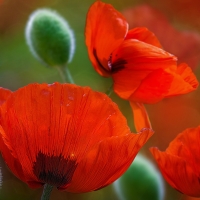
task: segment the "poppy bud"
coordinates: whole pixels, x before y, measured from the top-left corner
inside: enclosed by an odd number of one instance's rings
[[[151,162],[144,157],[140,155],[138,155],[127,171],[116,181],[115,180],[114,187],[115,189],[118,194],[120,200],[130,200],[134,199],[141,200],[163,200],[164,198],[164,186],[163,182],[162,177]]]
[[[44,64],[48,66],[62,66],[71,61],[74,53],[75,47],[75,42],[73,32],[70,28],[66,20],[59,15],[59,14],[54,11],[47,9],[39,9],[32,13],[27,24],[25,33],[28,46],[35,57]]]

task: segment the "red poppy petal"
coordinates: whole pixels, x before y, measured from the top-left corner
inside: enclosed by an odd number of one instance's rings
[[[7,142],[5,138],[5,133],[1,126],[0,127],[0,132],[2,137],[0,137],[0,150],[4,159],[6,162],[6,163],[10,168],[15,175],[23,181],[25,181],[26,180],[23,173],[21,165],[18,161],[16,157],[15,159],[14,153],[15,155],[14,151],[15,152],[10,145],[7,145]],[[11,152],[13,156],[10,156],[10,154]],[[9,158],[9,159],[6,158],[10,157]]]
[[[141,130],[141,133],[137,134],[130,134],[123,136],[113,137],[103,141],[98,144],[93,150],[89,152],[86,158],[81,161],[78,165],[77,169],[72,180],[72,182],[67,191],[72,192],[87,192],[99,189],[108,185],[115,181],[118,178],[125,172],[132,162],[136,155],[140,149],[145,143],[153,133],[150,129]]]
[[[143,104],[136,102],[130,101],[130,103],[133,113],[134,119],[134,123],[136,131],[139,132],[141,129],[146,128],[150,128],[150,129],[152,128],[151,125],[148,115],[148,114]]]
[[[129,98],[129,99],[140,102],[147,103],[155,103],[166,97],[174,96],[182,94],[188,93],[194,90],[198,87],[198,82],[194,74],[191,69],[185,64],[181,64],[183,65],[179,65],[176,71],[173,71],[168,69],[164,70],[160,69],[161,70],[156,70],[151,73],[142,81],[140,85],[137,89]]]
[[[198,81],[195,76],[190,67],[187,66],[187,64],[183,63],[178,66],[176,71],[170,71],[170,72],[174,77],[174,78],[171,85],[170,89],[167,95],[168,96],[172,96],[176,95],[183,94],[193,91],[197,88],[199,84]]]
[[[7,99],[12,92],[12,91],[9,90],[4,88],[0,87],[0,105],[2,105]]]
[[[185,194],[192,196],[200,196],[200,192],[199,179],[189,164],[185,160],[181,158],[164,152],[160,152],[157,148],[153,147],[155,148],[150,148],[150,150],[156,160],[163,175],[170,185],[179,191]]]
[[[176,57],[168,53],[161,49],[143,42],[136,40],[126,40],[120,47],[113,52],[112,61],[112,70],[113,72],[112,77],[114,81],[114,89],[117,94],[121,97],[125,99],[129,99],[130,97],[141,84],[142,81],[150,74],[154,71],[159,69],[161,73],[165,69],[169,69],[176,70],[177,66],[176,65]],[[166,82],[168,80],[162,80]],[[130,99],[133,100],[135,99]]]
[[[12,94],[6,102],[1,106],[1,114],[2,118],[1,123],[5,133],[1,132],[3,138],[7,147],[12,147],[12,149],[17,149],[17,151],[12,151],[13,156],[21,163],[22,169],[28,183],[34,186],[36,185],[30,182],[38,180],[33,170],[33,166],[39,154],[39,158],[50,157],[55,161],[58,156],[62,155],[64,159],[74,159],[78,162],[80,160],[100,141],[113,136],[125,135],[131,132],[127,125],[126,120],[119,110],[116,104],[111,101],[105,94],[94,92],[88,87],[80,87],[70,84],[62,84],[56,83],[51,85],[43,84],[32,84],[20,89]],[[9,156],[5,156],[5,160],[10,160]]]
[[[107,76],[109,75],[110,70],[108,66],[108,60],[113,50],[117,48],[122,42],[127,33],[128,29],[128,25],[125,19],[122,14],[117,11],[109,4],[104,3],[100,1],[96,1],[90,8],[87,15],[86,25],[85,32],[85,39],[86,45],[88,49],[89,57],[95,69],[100,75]]]
[[[153,32],[149,31],[147,28],[143,27],[139,27],[137,28],[136,28],[129,30],[126,36],[125,40],[130,39],[136,39],[143,42],[150,44],[157,47],[162,48],[162,47],[159,41]]]
[[[113,51],[111,60],[112,70],[115,70],[115,67],[119,67],[119,63],[120,65],[122,63],[124,68],[128,69],[141,70],[145,71],[148,70],[153,70],[161,68],[164,69],[168,68],[173,69],[171,70],[176,69],[177,58],[173,55],[167,52],[162,49],[157,47],[138,40],[132,39],[128,39],[130,40],[126,40],[114,51]],[[124,63],[121,62],[124,61]]]
[[[142,80],[140,85],[136,90],[129,98],[131,100],[149,104],[151,103],[155,103],[161,100],[165,97],[169,90],[174,77],[169,73],[168,73],[161,69],[151,72],[144,80]]]
[[[188,163],[193,167],[194,171],[198,174],[200,173],[199,164],[200,166],[200,159],[199,155],[200,149],[199,143],[197,146],[196,144],[200,139],[200,126],[199,126],[195,128],[191,128],[187,129],[178,135],[170,144],[166,151],[166,152],[170,154],[175,155],[184,159],[187,159],[187,163]]]
[[[42,185],[36,177],[31,175],[27,176],[26,175],[23,170],[23,168],[17,156],[16,151],[17,150],[13,149],[7,136],[2,127],[0,125],[0,135],[1,133],[0,142],[0,150],[5,161],[8,166],[14,175],[18,178],[24,182],[25,182],[32,188],[38,188],[42,186]],[[17,137],[16,138],[17,140]]]

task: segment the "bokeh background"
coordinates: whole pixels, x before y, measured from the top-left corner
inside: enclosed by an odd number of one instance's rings
[[[76,44],[76,49],[74,57],[72,61],[68,66],[76,84],[84,86],[89,86],[95,90],[105,92],[112,85],[112,80],[108,78],[104,78],[98,75],[94,70],[89,60],[86,47],[84,41],[84,29],[87,11],[94,0],[28,0],[0,0],[0,86],[14,91],[27,84],[36,82],[43,83],[62,82],[58,72],[53,68],[49,68],[45,67],[34,58],[30,52],[26,44],[24,31],[30,14],[37,8],[52,8],[61,14],[69,23],[75,34]],[[146,26],[156,34],[164,48],[177,56],[183,62],[188,62],[200,81],[200,0],[134,0],[105,0],[104,2],[112,4],[115,8],[123,13],[127,19],[131,28],[138,26]],[[158,146],[161,150],[165,150],[169,143],[175,136],[186,128],[193,127],[200,125],[200,89],[192,93],[164,100],[154,105],[146,105],[155,134],[142,149],[141,153],[157,167],[148,150],[152,146]],[[0,164],[2,175],[2,185],[0,189],[0,200],[21,200],[25,199],[36,200],[40,199],[42,189],[35,190],[29,189],[27,185],[15,178],[6,166],[1,157]],[[91,200],[95,199],[100,200],[120,200],[119,195],[111,185],[101,190],[84,194],[72,194],[54,189],[50,200]],[[128,102],[120,99],[113,92],[110,97],[117,103],[127,119],[130,128],[134,131],[132,113]],[[163,200],[196,200],[183,195],[171,188],[168,184],[164,182],[165,196]],[[154,200],[152,199],[141,199],[132,197],[135,200]],[[144,185],[151,185],[151,182],[144,181]],[[132,185],[133,189],[137,185]]]

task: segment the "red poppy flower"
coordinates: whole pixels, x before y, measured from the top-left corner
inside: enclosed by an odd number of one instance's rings
[[[132,134],[127,125],[126,121],[116,105],[104,94],[92,91],[88,86],[84,88],[70,84],[62,84],[56,83],[51,85],[43,84],[31,84],[10,94],[8,98],[0,108],[0,146],[2,154],[7,164],[14,174],[20,179],[25,182],[31,187],[36,188],[41,186],[46,183],[57,187],[57,188],[71,192],[86,192],[99,189],[111,183],[124,173],[131,163],[139,150],[153,133],[150,129],[143,130],[138,134]]]
[[[167,15],[170,18],[177,23],[178,22],[180,26],[180,23],[182,23],[183,27],[188,27],[188,26],[199,31],[200,31],[200,22],[198,19],[200,18],[200,14],[199,10],[200,6],[200,1],[198,0],[191,0],[193,1],[187,0],[161,0],[163,1],[157,0],[145,0],[145,2],[157,8]]]
[[[196,197],[200,197],[200,184],[199,180],[200,174],[200,159],[199,155],[200,149],[199,141],[200,135],[200,126],[196,128],[191,128],[186,130],[178,135],[170,144],[166,151],[164,152],[159,151],[156,147],[150,148],[150,150],[156,160],[161,171],[163,175],[170,185],[174,188],[183,193],[187,195]]]
[[[145,28],[136,28],[128,31],[128,24],[124,17],[110,5],[97,0],[90,8],[87,15],[86,27],[85,31],[86,43],[88,49],[89,57],[96,71],[103,76],[110,76],[113,78],[114,86],[114,90],[121,98],[129,100],[133,109],[133,112],[138,111],[134,114],[136,130],[140,130],[143,127],[149,127],[150,125],[145,109],[142,103],[155,103],[163,99],[163,98],[187,93],[196,89],[198,85],[198,81],[189,67],[185,64],[181,64],[177,67],[177,58],[162,49],[160,44],[155,35]],[[143,119],[141,121],[136,119]]]

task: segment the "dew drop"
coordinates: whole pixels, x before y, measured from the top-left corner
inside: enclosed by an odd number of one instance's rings
[[[48,87],[50,87],[56,84],[54,83],[50,84],[48,84]]]
[[[50,91],[45,89],[44,88],[41,92],[41,94],[46,96],[50,94]]]
[[[74,100],[74,97],[73,96],[69,96],[68,99],[72,101]]]

